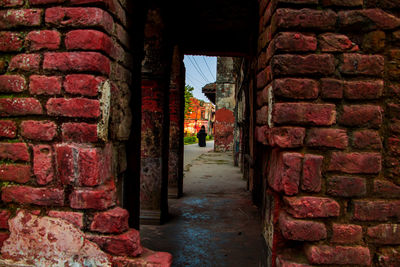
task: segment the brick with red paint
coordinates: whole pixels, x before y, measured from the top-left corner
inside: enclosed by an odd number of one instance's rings
[[[338,171],[346,173],[355,174],[359,173],[362,174],[372,174],[379,173],[381,170],[382,161],[380,153],[371,153],[367,152],[363,153],[356,153],[332,152],[331,159],[328,168],[329,171]]]
[[[110,56],[113,52],[113,43],[110,37],[106,34],[102,32],[94,30],[75,30],[67,33],[65,39],[65,45],[68,50],[99,50],[104,52]]]
[[[7,159],[15,161],[30,161],[30,158],[28,150],[28,146],[24,143],[0,143],[0,159]]]
[[[383,111],[380,106],[370,105],[344,105],[342,115],[339,117],[338,122],[343,125],[348,126],[356,127],[360,127],[377,128],[381,126],[383,119]]]
[[[337,243],[346,244],[356,243],[361,241],[363,236],[363,232],[362,227],[358,225],[348,224],[340,224],[334,223],[332,226],[332,235],[331,242]]]
[[[325,6],[341,6],[345,7],[362,6],[363,4],[363,0],[322,0],[322,5]]]
[[[61,93],[61,83],[62,77],[58,76],[51,76],[32,75],[30,78],[29,90],[31,94],[38,95],[56,95]]]
[[[396,28],[400,26],[400,18],[397,17],[378,8],[372,9],[366,9],[356,10],[342,11],[338,13],[339,17],[339,27],[343,29],[354,28],[362,26],[362,30],[369,31],[379,29],[388,30]]]
[[[340,215],[340,205],[334,200],[330,198],[305,196],[303,197],[284,197],[284,202],[288,207],[287,211],[295,218],[311,218],[336,217]]]
[[[22,50],[23,48],[23,38],[22,34],[14,32],[9,32],[3,31],[1,32],[0,33],[0,51],[3,52],[17,52]]]
[[[275,150],[272,155],[270,172],[268,178],[269,186],[276,191],[285,193],[287,195],[293,195],[298,193],[298,189],[300,181],[302,162],[303,155],[299,153],[283,152],[281,153],[277,150]]]
[[[55,147],[58,176],[62,184],[67,185],[75,183],[77,176],[77,165],[78,149],[76,146],[68,144],[60,144]]]
[[[335,176],[327,179],[327,194],[334,196],[347,197],[355,197],[362,196],[366,195],[367,191],[366,186],[366,182],[365,178],[357,177],[339,176]]]
[[[54,188],[38,188],[27,186],[21,186],[13,185],[11,186],[7,186],[2,188],[2,192],[1,196],[2,200],[7,203],[12,202],[22,204],[31,204],[43,206],[64,206],[64,192],[62,189]]]
[[[85,71],[96,72],[107,75],[110,74],[110,60],[103,55],[97,52],[71,52],[51,53],[49,52],[44,54],[43,68],[46,70],[53,70],[65,72],[73,72],[77,71],[80,72]]]
[[[104,233],[121,233],[127,231],[129,227],[128,223],[128,219],[129,215],[128,211],[117,206],[116,208],[103,212],[96,213],[90,226],[90,230],[92,231]]]
[[[33,115],[39,115],[43,113],[42,107],[40,103],[37,99],[33,98],[3,98],[1,99],[0,100],[0,116],[10,116]]]
[[[372,55],[350,54],[344,54],[342,59],[343,63],[340,65],[339,69],[341,73],[349,75],[359,75],[378,76],[382,76],[384,69],[384,58],[379,55]]]
[[[79,172],[78,181],[81,186],[96,186],[102,184],[106,179],[110,178],[110,170],[111,164],[109,156],[111,152],[107,148],[103,151],[97,148],[80,148],[79,151],[78,163]]]
[[[0,2],[0,7],[16,7],[20,6],[24,4],[24,0],[2,0],[4,1]]]
[[[321,97],[324,99],[339,99],[343,98],[343,93],[344,85],[343,81],[335,79],[327,78],[323,78],[325,79],[321,79],[320,88],[321,86]]]
[[[279,217],[279,228],[281,231],[284,238],[289,240],[304,241],[316,241],[324,239],[327,237],[327,233],[326,229],[325,224],[318,222],[302,220],[294,219],[288,215],[282,212]]]
[[[379,132],[371,130],[361,130],[353,133],[353,147],[360,149],[371,149],[378,150],[382,148],[382,141]]]
[[[283,148],[289,148],[300,147],[304,144],[303,143],[305,135],[305,129],[300,127],[275,127],[271,129],[270,130],[268,136],[269,140],[268,143],[272,146],[277,146]]]
[[[301,189],[305,191],[312,192],[318,192],[321,190],[322,176],[322,172],[323,156],[317,155],[307,154],[304,156],[303,165],[303,169],[301,181]]]
[[[267,125],[268,123],[268,106],[264,106],[262,107],[256,111],[256,124],[259,125]]]
[[[0,137],[13,138],[16,136],[17,131],[17,127],[14,121],[6,120],[0,120]]]
[[[400,249],[397,247],[382,247],[384,248],[380,248],[377,254],[378,261],[380,265],[378,266],[387,267],[400,266]]]
[[[305,8],[300,10],[285,8],[280,8],[282,9],[277,9],[272,19],[273,25],[277,28],[282,28],[286,29],[291,28],[315,29],[322,30],[331,30],[335,28],[337,16],[336,13],[331,10],[318,10]]]
[[[275,96],[280,97],[290,98],[297,99],[317,99],[319,92],[318,84],[316,81],[309,79],[301,79],[288,78],[284,79],[275,79],[273,84],[273,88]]]
[[[28,50],[33,51],[37,51],[46,49],[49,50],[54,50],[59,49],[61,41],[61,36],[59,32],[58,31],[50,30],[42,30],[38,31],[33,31],[28,33],[25,40],[26,40],[26,46]]]
[[[273,75],[279,76],[302,75],[329,75],[334,73],[335,69],[335,59],[333,55],[327,54],[313,54],[304,56],[298,55],[284,54],[286,55],[276,55],[272,58],[271,65]]]
[[[105,11],[99,8],[85,7],[76,7],[70,8],[56,7],[46,9],[45,18],[46,24],[57,27],[100,27],[107,31],[107,32],[111,33],[113,29],[113,20],[111,16]]]
[[[331,104],[324,104],[302,103],[278,103],[273,106],[272,119],[274,123],[281,124],[288,124],[307,125],[328,126],[334,124],[336,121],[336,109],[335,105]]]
[[[0,232],[0,248],[2,247],[5,241],[9,238],[10,234],[7,232]]]
[[[65,77],[64,86],[65,91],[72,94],[78,94],[86,96],[97,96],[98,93],[101,86],[105,81],[105,78],[97,76],[82,74],[71,74],[73,75],[68,75]]]
[[[67,0],[29,0],[29,3],[32,5],[43,5],[47,4],[62,3],[66,1]]]
[[[9,229],[8,222],[9,219],[11,215],[11,212],[8,210],[0,210],[0,228],[3,229]]]
[[[354,216],[353,216],[355,220],[364,221],[386,221],[390,218],[400,223],[400,200],[354,200]]]
[[[91,142],[97,142],[98,140],[97,129],[97,124],[79,123],[64,123],[61,130],[62,132],[62,137],[63,141],[70,141],[82,143]]]
[[[310,51],[315,51],[317,48],[317,40],[314,34],[304,34],[296,32],[281,32],[276,36],[274,40],[271,44],[275,50],[271,51],[274,53],[277,51],[284,51],[288,52],[293,51],[303,52]]]
[[[34,71],[36,72],[40,70],[41,56],[38,54],[18,54],[12,58],[9,64],[9,70],[12,71],[18,70],[27,71]]]
[[[100,116],[100,104],[98,100],[95,100],[83,98],[73,98],[69,99],[61,98],[52,98],[47,101],[46,107],[48,114],[52,116],[74,117],[85,118],[96,118]]]
[[[26,81],[24,77],[19,75],[1,75],[0,78],[0,92],[5,93],[17,93],[22,92],[27,89],[26,88]]]
[[[0,180],[2,181],[6,181],[19,183],[23,184],[28,182],[30,180],[31,176],[31,168],[29,165],[19,164],[1,164],[0,167]]]
[[[21,135],[26,138],[34,140],[46,141],[50,141],[54,139],[54,138],[57,134],[57,127],[55,123],[50,121],[23,121],[21,124]]]
[[[73,190],[69,197],[70,203],[71,208],[76,209],[89,209],[104,210],[114,205],[116,200],[116,191],[114,185],[105,185],[95,188],[77,188]]]
[[[338,246],[316,245],[312,245],[306,249],[306,254],[308,259],[310,263],[315,264],[337,264],[341,265],[352,264],[362,266],[371,264],[371,257],[369,249],[367,247],[357,246],[352,247],[348,246]]]
[[[143,250],[140,243],[140,236],[138,231],[134,229],[130,229],[128,232],[118,235],[111,235],[107,236],[103,235],[102,236],[96,235],[86,235],[86,238],[93,242],[98,244],[103,250],[113,255],[135,257],[141,254]]]
[[[318,38],[319,44],[322,52],[352,52],[359,51],[359,47],[348,38],[348,36],[341,34],[329,33],[325,33],[318,36]]]
[[[38,9],[15,9],[10,10],[1,10],[0,13],[0,29],[9,29],[24,26],[32,27],[33,26],[39,26],[41,23],[42,10]]]
[[[368,100],[377,99],[381,97],[383,93],[384,88],[384,84],[383,80],[378,80],[376,81],[346,81],[344,84],[344,92],[345,98],[353,100]]]
[[[348,144],[348,140],[347,131],[341,129],[321,128],[311,128],[308,132],[305,144],[310,147],[323,147],[332,148],[343,149],[347,148]]]
[[[377,244],[392,245],[399,245],[400,243],[400,225],[398,224],[381,224],[376,226],[370,227],[368,227],[367,231],[367,235],[373,243]]]
[[[56,218],[64,219],[64,220],[69,222],[73,224],[77,227],[81,229],[84,227],[83,220],[83,213],[79,212],[65,211],[63,211],[52,210],[48,212],[48,216]]]
[[[47,145],[36,145],[32,147],[33,151],[33,170],[35,177],[36,175],[36,180],[39,185],[45,185],[53,181],[54,177],[53,158],[53,150],[51,146]]]
[[[387,180],[377,179],[375,180],[374,181],[373,192],[379,196],[380,197],[393,198],[397,198],[399,195],[400,197],[400,186],[393,183]]]

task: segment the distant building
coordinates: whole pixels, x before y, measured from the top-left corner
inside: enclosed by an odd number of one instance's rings
[[[213,135],[214,118],[215,114],[215,108],[213,104],[195,98],[191,98],[191,112],[185,118],[184,127],[184,131],[185,135],[192,134],[196,134],[204,124],[208,135]]]

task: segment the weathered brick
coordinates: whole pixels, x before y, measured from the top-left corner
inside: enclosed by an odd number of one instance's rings
[[[0,7],[16,7],[20,6],[24,4],[24,0],[3,0],[1,1],[0,2]]]
[[[51,146],[47,145],[37,145],[33,146],[33,155],[34,153],[33,162],[33,167],[34,175],[36,176],[36,180],[39,185],[45,185],[49,183],[53,180],[54,176],[53,159],[53,151]]]
[[[110,62],[108,58],[97,52],[63,52],[59,53],[45,53],[43,67],[46,70],[54,70],[66,72],[71,71],[83,71],[98,72],[106,75],[110,74]]]
[[[255,129],[255,137],[257,141],[265,145],[269,145],[269,142],[270,128],[266,125],[262,126],[256,126]]]
[[[299,153],[293,153],[287,152],[279,153],[279,151],[275,151],[271,157],[271,167],[270,172],[268,176],[268,181],[271,188],[278,192],[283,192],[287,195],[293,195],[298,193],[298,189],[300,181],[302,162],[303,155]]]
[[[0,210],[0,228],[3,229],[7,229],[9,228],[8,223],[8,219],[10,218],[11,214],[12,213],[8,210]]]
[[[134,229],[130,229],[128,232],[118,235],[101,236],[97,235],[86,235],[87,238],[93,242],[97,243],[103,250],[114,255],[123,256],[135,257],[141,254],[143,250],[140,243],[140,236],[138,231]]]
[[[274,105],[272,115],[273,122],[280,124],[312,125],[322,126],[327,125],[331,125],[335,123],[336,119],[336,112],[335,105],[331,104],[323,104],[301,103],[278,103]]]
[[[1,75],[0,78],[0,92],[5,93],[14,93],[23,92],[26,88],[26,81],[24,77],[19,75]]]
[[[268,106],[264,106],[262,107],[256,111],[256,124],[259,125],[267,125],[268,123]]]
[[[399,75],[400,77],[400,67],[399,69],[400,61],[400,49],[393,49],[389,51],[388,59],[386,65],[387,65],[387,69],[386,73],[387,73],[390,79],[396,80],[400,80]]]
[[[9,66],[9,70],[12,71],[16,70],[29,71],[38,71],[40,67],[41,57],[39,54],[18,54],[11,59]]]
[[[394,29],[400,26],[400,18],[386,12],[378,8],[372,9],[366,9],[356,10],[342,11],[338,13],[339,21],[339,27],[346,29],[358,30],[369,31],[379,29],[387,30]]]
[[[375,149],[377,150],[382,148],[382,143],[381,138],[379,134],[379,132],[370,130],[360,130],[362,131],[357,131],[353,133],[353,145],[355,148],[362,149]]]
[[[11,233],[5,232],[0,232],[0,248],[2,247],[4,242],[9,238],[10,234]]]
[[[395,221],[400,221],[400,201],[398,200],[388,201],[390,200],[354,200],[354,219],[362,221],[386,221],[390,218],[397,220]]]
[[[344,92],[345,98],[350,99],[356,100],[363,99],[377,99],[381,97],[383,92],[384,87],[384,83],[381,79],[377,81],[348,81],[344,83]]]
[[[68,75],[65,77],[64,86],[65,91],[72,94],[78,94],[86,96],[97,96],[98,92],[105,80],[103,77],[97,77],[92,75],[80,74],[74,74],[72,75]]]
[[[98,100],[95,100],[83,98],[73,98],[69,99],[61,98],[52,98],[47,101],[46,107],[48,114],[54,116],[72,117],[89,118],[96,118],[100,116],[100,104]]]
[[[21,160],[19,161],[30,161],[30,158],[28,150],[28,146],[24,143],[0,143],[0,159],[7,159],[15,161]]]
[[[64,123],[61,130],[62,132],[62,137],[63,141],[70,141],[82,143],[91,142],[97,142],[98,140],[97,129],[97,124],[77,123]]]
[[[52,210],[48,212],[48,216],[56,218],[60,218],[73,224],[77,227],[81,229],[84,227],[83,220],[83,213],[79,212],[64,211],[60,211]]]
[[[0,181],[7,181],[19,183],[26,183],[30,180],[31,176],[31,168],[29,165],[17,164],[1,164],[0,167]]]
[[[343,243],[341,244],[348,243],[346,244],[356,243],[362,240],[363,233],[362,228],[362,227],[358,225],[346,224],[338,224],[334,223],[332,226],[332,237],[331,242],[338,243]]]
[[[354,197],[366,195],[367,190],[366,187],[366,182],[365,178],[358,177],[354,177],[334,176],[336,177],[331,177],[327,179],[327,194],[335,196],[346,197]]]
[[[347,148],[348,144],[348,139],[346,130],[339,129],[325,128],[311,128],[308,132],[305,144],[310,147],[325,147],[332,148],[343,149]]]
[[[46,23],[52,26],[61,27],[100,27],[107,31],[107,32],[112,33],[113,27],[113,20],[111,16],[105,11],[99,8],[83,7],[64,8],[60,7],[54,7],[46,9],[45,18]]]
[[[343,81],[329,78],[323,78],[325,79],[321,79],[321,84],[320,82],[321,90],[321,97],[325,99],[340,99],[343,97],[343,93],[344,85]]]
[[[381,126],[383,118],[382,112],[384,112],[380,106],[370,105],[344,105],[343,108],[343,114],[339,117],[338,122],[343,125],[347,126],[358,127],[364,127],[377,128]]]
[[[313,54],[304,56],[300,55],[284,54],[286,55],[276,55],[272,58],[271,65],[273,75],[279,76],[288,75],[328,75],[332,74],[335,70],[335,60],[333,55],[327,54]]]
[[[257,82],[257,88],[260,89],[266,86],[272,79],[271,67],[269,66],[265,68],[265,69],[258,73],[256,78]]]
[[[62,77],[58,76],[49,76],[31,75],[30,78],[29,90],[31,94],[38,95],[53,95],[60,94],[61,92],[61,81]]]
[[[3,98],[1,99],[0,100],[0,116],[9,116],[32,115],[39,115],[43,113],[42,107],[40,103],[37,99],[31,98]]]
[[[16,9],[14,10],[0,10],[0,29],[7,29],[26,26],[30,27],[35,26],[39,26],[41,23],[42,10],[38,9]]]
[[[0,120],[0,137],[13,138],[16,136],[17,128],[15,122],[8,120]]]
[[[378,179],[374,180],[374,185],[373,192],[379,196],[381,197],[392,198],[398,198],[396,197],[400,196],[400,186],[397,185],[391,182],[386,180],[385,180]]]
[[[70,204],[71,208],[78,209],[89,209],[104,210],[114,205],[116,200],[116,193],[115,186],[104,186],[104,185],[94,189],[88,188],[78,188],[74,189],[69,198],[70,200]]]
[[[102,184],[106,179],[110,178],[110,169],[111,165],[110,156],[111,151],[102,151],[96,148],[81,148],[79,151],[78,165],[79,171],[79,184],[83,186],[94,186]]]
[[[317,197],[310,197],[306,196],[304,197],[284,197],[284,201],[288,207],[287,211],[295,218],[308,218],[331,217],[335,217],[340,215],[340,205],[334,200],[329,198]]]
[[[371,256],[368,247],[357,246],[353,247],[339,246],[315,245],[306,248],[306,254],[308,259],[311,264],[341,264],[339,265],[352,264],[362,266],[371,264]]]
[[[0,33],[0,51],[3,52],[17,52],[22,50],[23,48],[23,38],[22,34],[14,32],[9,32],[3,31],[1,32]]]
[[[64,206],[64,192],[62,189],[52,188],[37,188],[26,186],[17,186],[11,185],[13,186],[7,186],[2,188],[2,192],[1,197],[3,202],[13,202],[23,204],[31,204],[45,206]]]
[[[311,221],[301,220],[294,219],[282,212],[279,218],[279,227],[281,231],[283,236],[285,239],[301,241],[316,241],[327,238],[327,233],[325,225],[323,223]]]
[[[289,148],[300,147],[303,145],[303,141],[305,136],[305,129],[300,127],[275,127],[270,130],[268,138],[269,138],[268,142],[270,146],[277,146],[283,148]]]
[[[54,50],[58,49],[60,46],[61,40],[61,36],[59,32],[58,31],[50,30],[42,30],[38,31],[33,31],[28,33],[25,40],[26,40],[26,46],[28,50],[33,51],[44,50],[42,49]]]
[[[23,121],[21,124],[21,135],[26,138],[34,140],[49,141],[53,140],[57,133],[57,127],[55,123],[50,121]]]
[[[364,35],[362,45],[363,52],[364,51],[372,53],[378,53],[382,51],[385,47],[386,43],[386,36],[385,32],[381,31],[374,31],[368,33]]]
[[[276,10],[272,20],[273,25],[277,28],[282,28],[286,29],[291,28],[314,29],[321,30],[330,30],[334,29],[336,23],[337,17],[336,13],[331,10],[325,10],[303,9],[298,10],[294,9],[281,8]]]
[[[114,51],[113,50],[114,48],[113,43],[110,37],[104,33],[99,31],[93,30],[75,30],[67,33],[65,40],[66,49],[71,50],[77,49],[82,50],[99,50],[104,52],[109,55],[113,55]]]
[[[370,238],[373,243],[389,245],[399,245],[400,243],[400,225],[398,224],[382,224],[372,227],[368,227],[367,232],[368,237]]]
[[[359,46],[354,43],[345,35],[341,34],[329,33],[325,33],[318,36],[319,44],[323,52],[350,52],[359,51]]]
[[[76,146],[65,144],[60,144],[55,147],[56,154],[57,168],[59,178],[62,184],[67,185],[75,183],[78,175],[77,172],[77,164],[78,150]]]
[[[124,232],[129,229],[128,220],[129,215],[128,211],[119,207],[117,207],[108,211],[96,213],[90,226],[90,230],[92,231],[104,233],[120,233]]]
[[[346,7],[361,6],[363,5],[363,0],[322,0],[322,5],[327,6],[342,6]]]
[[[329,171],[338,171],[346,173],[355,174],[359,173],[362,174],[370,174],[379,173],[381,170],[381,153],[367,153],[369,152],[361,153],[351,153],[337,152],[333,152],[331,158],[328,168]]]
[[[317,155],[307,154],[304,156],[303,167],[303,175],[301,181],[301,189],[310,192],[319,192],[321,189],[322,172],[323,156]]]
[[[311,51],[315,51],[317,48],[317,40],[314,34],[305,34],[294,32],[281,32],[276,36],[274,40],[271,44],[274,47],[272,52],[279,51],[287,51],[285,52],[298,51],[302,52]]]
[[[29,3],[32,5],[42,5],[58,3],[62,3],[66,1],[67,0],[29,0]]]
[[[378,76],[382,76],[384,69],[384,58],[379,55],[369,55],[353,54],[355,53],[349,54],[343,54],[343,62],[340,66],[339,69],[341,73],[351,75],[359,75]]]
[[[303,99],[317,99],[319,92],[318,84],[316,81],[309,79],[299,79],[288,78],[284,79],[275,79],[273,83],[273,88],[275,96],[286,97],[284,98]]]
[[[400,250],[399,248],[389,247],[383,247],[382,249],[381,247],[377,253],[377,257],[379,264],[380,267],[389,267],[400,266]]]

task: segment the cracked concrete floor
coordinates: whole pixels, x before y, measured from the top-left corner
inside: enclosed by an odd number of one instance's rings
[[[180,199],[169,199],[170,220],[166,224],[159,226],[141,226],[141,237],[143,245],[153,250],[171,252],[174,258],[173,266],[259,266],[262,258],[263,250],[260,221],[257,209],[252,203],[250,193],[245,190],[246,184],[238,168],[233,166],[232,153],[216,153],[211,151],[201,155],[191,162],[189,170],[185,172],[184,185],[184,196]]]

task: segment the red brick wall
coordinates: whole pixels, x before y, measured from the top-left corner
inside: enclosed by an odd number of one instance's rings
[[[264,231],[270,250],[272,266],[308,266],[312,264],[395,266],[400,265],[400,250],[394,246],[400,244],[400,234],[398,230],[400,218],[400,188],[398,151],[399,87],[399,49],[400,5],[398,1],[296,0],[262,0],[260,4],[260,32],[258,45],[257,98],[257,140],[269,148],[268,170],[265,175],[268,185],[264,206],[267,210]]]

